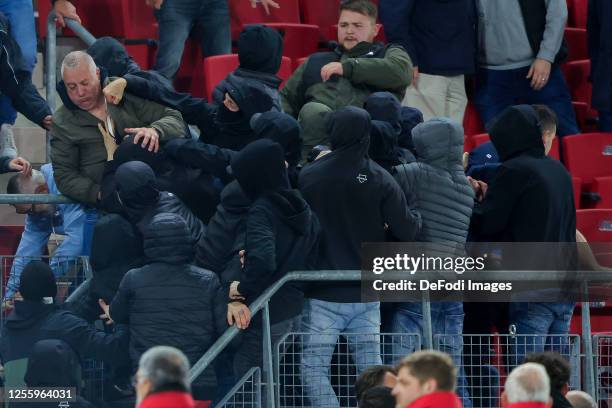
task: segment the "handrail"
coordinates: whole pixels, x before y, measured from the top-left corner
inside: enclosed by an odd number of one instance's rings
[[[0,194],[0,204],[75,204],[75,201],[63,195],[53,194]]]
[[[57,81],[57,77],[56,73],[57,67],[57,31],[55,21],[56,15],[54,10],[52,9],[47,17],[47,31],[45,57],[46,63],[45,69],[46,89],[46,97],[47,103],[54,114],[56,105],[56,94],[55,89]],[[82,40],[89,46],[97,39],[80,24],[75,20],[68,18],[63,18],[67,26]],[[46,162],[50,162],[50,132],[46,132]]]

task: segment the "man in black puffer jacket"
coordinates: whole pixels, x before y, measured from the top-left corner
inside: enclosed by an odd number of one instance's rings
[[[179,215],[170,213],[160,213],[155,215],[144,230],[144,252],[147,264],[140,268],[130,270],[123,278],[118,291],[109,308],[104,306],[105,310],[115,322],[128,323],[130,328],[130,356],[135,370],[141,355],[150,348],[157,345],[167,345],[175,347],[184,352],[192,365],[206,352],[220,334],[228,327],[225,321],[227,309],[227,295],[221,288],[217,277],[214,273],[189,265],[193,260],[193,237],[185,222]]]
[[[244,266],[238,279],[231,284],[229,294],[232,299],[243,298],[245,303],[251,303],[271,285],[281,279],[290,271],[311,269],[316,265],[320,226],[317,218],[299,192],[291,189],[288,180],[283,149],[279,144],[267,139],[262,139],[250,144],[232,159],[231,169],[242,189],[252,202],[246,221]],[[272,342],[275,342],[287,332],[297,329],[299,322],[292,319],[301,314],[303,294],[296,284],[289,283],[279,290],[271,299]],[[234,365],[237,378],[245,374],[250,367],[261,364],[262,337],[261,324],[256,321],[244,334],[242,344],[235,356]]]
[[[394,169],[395,177],[409,201],[422,216],[422,227],[414,240],[433,244],[427,256],[464,256],[467,236],[474,203],[474,192],[464,173],[462,161],[464,132],[462,126],[450,119],[434,118],[415,127],[412,132],[414,145],[418,156],[418,162],[398,166]],[[462,342],[459,335],[462,334],[464,314],[462,302],[432,302],[431,307],[433,334],[458,335],[457,339],[442,345],[444,351],[450,354],[460,372],[458,378],[458,394],[462,399],[464,407],[472,407],[467,390],[462,367]],[[397,304],[393,319],[393,333],[421,333],[423,325],[422,304],[419,302]],[[395,339],[393,356],[401,356],[409,354],[415,350],[411,345]]]

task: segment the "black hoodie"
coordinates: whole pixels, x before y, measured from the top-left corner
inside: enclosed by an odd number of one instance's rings
[[[474,210],[471,227],[479,240],[510,242],[575,242],[576,216],[571,177],[561,163],[546,156],[541,136],[541,129],[537,113],[528,105],[519,105],[508,108],[495,119],[490,130],[491,139],[500,157],[501,164],[489,187],[484,202]]]
[[[167,345],[175,347],[185,353],[192,365],[197,361],[227,327],[225,320],[227,294],[221,291],[218,279],[214,273],[190,265],[193,259],[193,240],[185,222],[179,215],[170,213],[159,213],[153,217],[144,232],[144,252],[146,259],[146,265],[140,268],[131,270],[123,277],[118,291],[110,306],[110,317],[117,322],[129,324],[130,330],[130,355],[133,366],[137,367],[140,356],[151,347],[158,345]]]
[[[117,188],[116,193],[124,213],[129,221],[142,233],[154,215],[163,212],[175,213],[181,216],[187,224],[195,243],[203,236],[205,228],[203,223],[185,206],[178,197],[171,193],[158,190],[156,177],[150,166],[140,161],[130,161],[119,166],[115,174],[115,179]]]
[[[291,190],[287,179],[282,146],[265,138],[250,144],[233,158],[231,165],[232,171],[244,192],[253,202],[249,211],[246,226],[244,267],[240,274],[238,290],[249,303],[256,299],[265,289],[291,271],[311,269],[315,266],[320,227],[317,219],[297,190]],[[273,297],[271,304],[271,322],[279,322],[295,316],[301,313],[303,295],[296,284],[288,284]]]
[[[33,388],[35,387],[42,388],[54,387],[59,388],[75,388],[79,392],[80,385],[79,383],[81,366],[78,358],[69,345],[63,341],[54,339],[49,339],[40,341],[35,344],[29,357],[26,374],[24,379],[28,387]],[[76,396],[76,401],[70,402],[69,407],[86,408],[93,408],[94,406],[80,396]],[[39,403],[32,403],[27,406],[30,408],[44,408],[49,407],[58,408],[58,402]]]
[[[351,106],[332,113],[329,124],[332,152],[308,165],[300,173],[300,190],[322,223],[321,255],[317,269],[361,269],[361,243],[366,242],[384,242],[386,238],[385,223],[395,237],[403,241],[412,241],[420,228],[420,217],[410,212],[403,192],[390,174],[367,156],[371,127],[371,122],[368,112]],[[314,285],[306,296],[333,302],[360,302],[360,283],[350,283]]]

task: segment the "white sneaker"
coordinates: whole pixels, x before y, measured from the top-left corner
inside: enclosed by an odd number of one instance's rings
[[[18,154],[17,149],[15,143],[12,125],[8,124],[3,124],[0,128],[0,157],[8,157],[15,158]]]

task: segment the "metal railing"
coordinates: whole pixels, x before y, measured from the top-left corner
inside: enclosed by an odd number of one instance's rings
[[[593,346],[595,350],[594,361],[595,359],[596,379],[596,395],[594,396],[597,402],[599,407],[612,407],[612,333],[608,334],[597,335],[593,337]]]
[[[253,367],[248,371],[219,403],[214,407],[219,408],[261,408],[261,371],[259,367]]]

